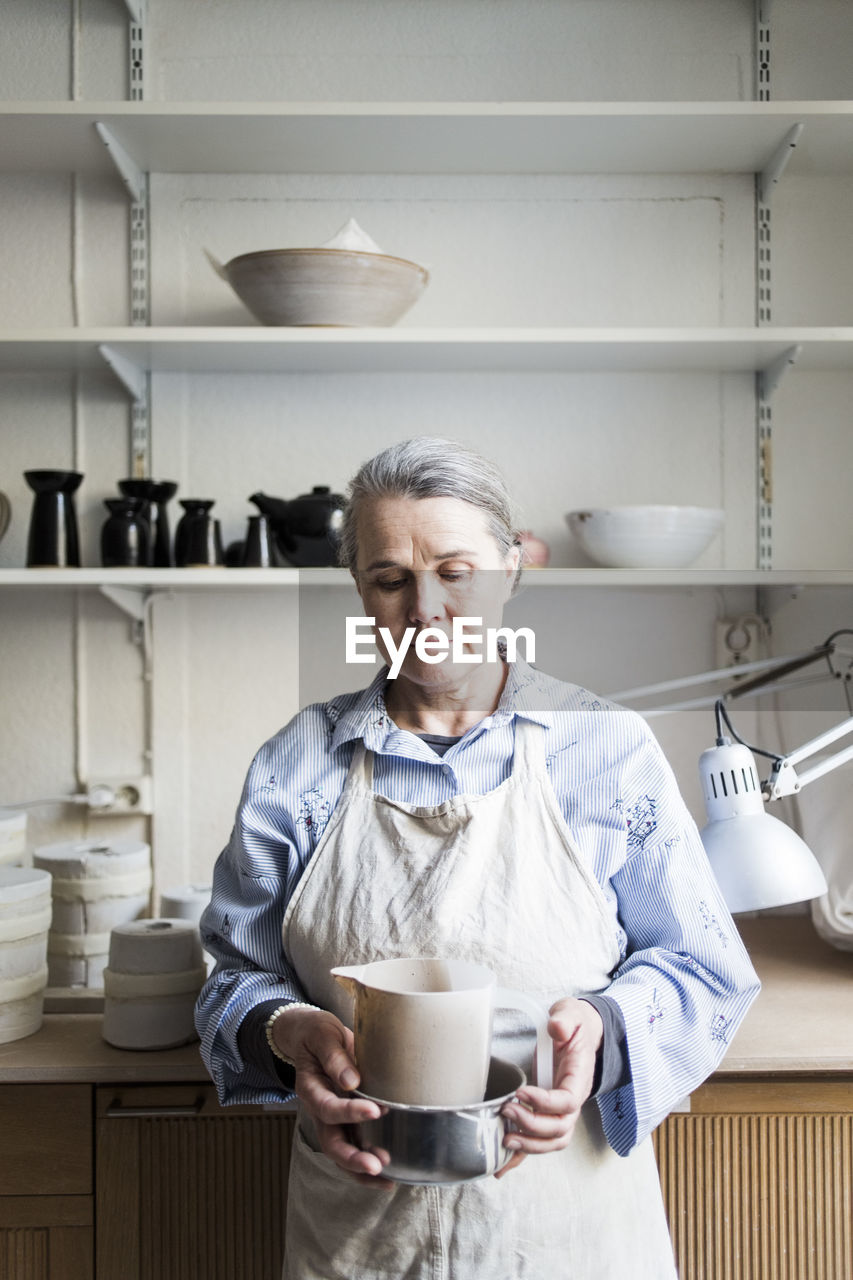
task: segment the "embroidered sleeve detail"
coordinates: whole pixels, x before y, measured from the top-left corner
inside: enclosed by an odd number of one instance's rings
[[[632,806],[626,806],[625,801],[620,798],[614,801],[611,808],[623,817],[625,822],[628,849],[632,852],[640,852],[657,829],[657,821],[656,817],[657,803],[656,799],[644,794]]]
[[[650,1034],[655,1029],[655,1025],[664,1015],[664,1008],[658,996],[656,987],[652,993],[651,1001],[647,1004],[648,1014],[648,1025]]]
[[[717,1014],[712,1020],[710,1033],[712,1041],[728,1044],[729,1029],[731,1020],[722,1014]]]
[[[728,936],[721,926],[716,916],[711,910],[706,901],[702,900],[699,904],[699,912],[706,930],[714,934],[718,939],[724,948],[728,945]]]
[[[677,952],[678,959],[700,978],[708,987],[720,992],[726,992],[726,985],[719,976],[703,965],[693,956],[686,952]]]

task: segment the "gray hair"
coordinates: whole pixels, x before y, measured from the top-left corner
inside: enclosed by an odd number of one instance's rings
[[[484,513],[490,531],[503,557],[507,557],[514,546],[520,545],[512,502],[503,476],[494,464],[456,441],[435,437],[416,437],[390,446],[363,464],[350,482],[339,547],[339,562],[354,573],[357,559],[357,520],[359,511],[365,503],[380,497],[428,498],[451,497],[468,503]]]

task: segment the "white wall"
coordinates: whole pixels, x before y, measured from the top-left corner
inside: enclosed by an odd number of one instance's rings
[[[754,321],[753,183],[745,177],[380,176],[184,177],[152,177],[152,320],[166,324],[250,324],[250,319],[202,257],[205,245],[222,258],[253,248],[320,243],[353,213],[387,250],[429,264],[433,280],[404,325],[748,325]],[[754,554],[754,407],[752,378],[732,375],[305,375],[282,377],[158,375],[155,379],[152,473],[179,481],[182,496],[215,496],[227,540],[240,536],[255,488],[290,497],[321,481],[340,489],[361,459],[395,439],[421,432],[457,436],[489,453],[511,476],[524,522],[550,542],[555,565],[580,563],[562,515],[576,505],[659,501],[727,506],[727,531],[702,560],[707,567],[751,565]],[[147,95],[165,99],[749,99],[752,95],[752,3],[688,0],[305,0],[149,0]],[[354,682],[334,649],[334,626],[354,598],[345,591],[163,596],[153,604],[155,847],[159,885],[206,877],[228,832],[250,755],[300,704]],[[4,591],[0,604],[1,803],[72,790],[78,774],[137,772],[144,766],[142,667],[129,622],[94,592]],[[128,320],[127,205],[120,182],[23,175],[0,182],[0,327],[126,324]],[[566,596],[533,587],[512,606],[516,623],[534,616],[547,639],[541,665],[602,692],[713,666],[713,619],[756,607],[749,591],[578,591]],[[78,501],[85,563],[97,564],[102,502],[129,468],[127,398],[106,375],[17,375],[0,377],[1,487],[11,497],[15,519],[0,548],[0,567],[23,564],[30,496],[21,475],[27,467],[75,465],[86,474]],[[849,501],[851,376],[793,373],[775,401],[778,567],[850,567],[853,513]],[[4,98],[117,98],[127,94],[126,12],[119,0],[6,0],[0,62]],[[784,324],[851,323],[850,178],[797,173],[795,162],[774,203],[774,320]],[[774,97],[853,97],[852,13],[843,0],[775,0]],[[816,644],[850,608],[849,593],[807,594],[786,603],[774,621],[776,651]],[[709,740],[710,714],[655,722],[698,818],[696,757]],[[36,843],[85,832],[83,812],[47,808],[32,815]]]

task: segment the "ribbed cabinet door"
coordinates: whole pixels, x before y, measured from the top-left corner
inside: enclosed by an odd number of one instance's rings
[[[853,1263],[853,1081],[843,1085],[744,1085],[739,1099],[736,1086],[708,1086],[693,1097],[704,1112],[669,1116],[654,1137],[665,1201],[681,1280],[852,1280]],[[727,1108],[714,1112],[715,1102]]]
[[[93,1244],[91,1227],[57,1226],[35,1226],[15,1228],[0,1228],[0,1280],[93,1280]]]
[[[293,1116],[244,1108],[219,1109],[209,1087],[168,1087],[97,1092],[97,1280],[279,1280],[283,1256],[285,1207]]]
[[[30,1228],[32,1229],[13,1229],[0,1231],[0,1280],[49,1280],[49,1250],[48,1229]]]

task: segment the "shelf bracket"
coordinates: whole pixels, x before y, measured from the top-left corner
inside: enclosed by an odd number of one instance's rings
[[[789,369],[797,362],[802,350],[802,344],[794,344],[774,360],[765,370],[759,371],[759,397],[768,402],[778,388]]]
[[[147,390],[147,376],[145,370],[107,344],[100,344],[98,348],[99,353],[106,363],[128,392],[133,400],[142,400],[146,398]]]
[[[767,204],[798,143],[804,127],[803,122],[798,122],[791,127],[760,173],[758,178],[760,202]]]
[[[147,0],[124,0],[125,6],[132,20],[138,25],[142,25],[146,16]]]
[[[101,584],[98,589],[100,593],[135,623],[140,625],[144,623],[148,596],[150,592],[145,588],[122,587]]]
[[[126,149],[117,139],[109,127],[100,121],[95,121],[95,128],[134,203],[142,203],[147,201],[147,175]]]

